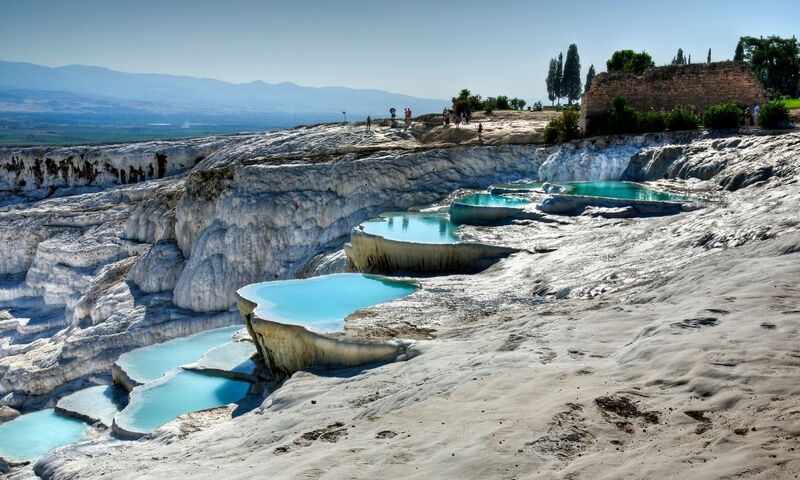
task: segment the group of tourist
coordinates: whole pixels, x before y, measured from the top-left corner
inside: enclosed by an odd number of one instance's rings
[[[758,126],[758,118],[760,111],[760,106],[756,103],[751,114],[751,110],[749,106],[745,109],[743,114],[745,127],[751,127],[751,116],[752,118],[752,126]]]
[[[443,127],[449,127],[451,120],[455,123],[457,129],[462,122],[465,126],[469,124],[471,119],[471,111],[462,112],[458,112],[454,109],[450,109],[444,108],[442,116]]]
[[[449,127],[452,117],[457,129],[462,122],[467,126],[470,122],[471,118],[471,112],[456,113],[452,110],[445,108],[443,111],[443,127]],[[404,108],[404,122],[407,129],[410,126],[412,118],[412,112],[410,108]],[[391,127],[397,127],[396,116],[396,109],[392,106],[389,111],[391,118]],[[372,120],[371,116],[367,116],[365,123],[366,131],[371,131]],[[482,140],[483,127],[481,122],[479,124],[477,130],[479,140]]]
[[[412,112],[410,108],[404,108],[404,122],[407,129],[410,125],[412,120]],[[390,127],[397,127],[397,123],[396,119],[397,115],[396,110],[393,106],[389,110],[391,121]],[[366,126],[366,131],[370,131],[372,122],[371,116],[367,116],[365,124]]]

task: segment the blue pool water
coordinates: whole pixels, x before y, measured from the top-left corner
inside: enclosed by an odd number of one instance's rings
[[[185,413],[221,406],[237,401],[245,396],[250,384],[246,382],[195,373],[190,371],[174,370],[166,377],[136,388],[131,392],[129,405],[114,418],[117,425],[129,431],[147,433]]]
[[[244,326],[233,326],[210,330],[189,336],[133,350],[120,356],[116,363],[128,374],[130,378],[141,383],[146,383],[158,379],[167,372],[182,365],[198,361],[206,351],[230,341],[232,336],[236,331],[241,330]]]
[[[488,194],[473,194],[457,200],[454,203],[464,204],[474,206],[507,207],[520,207],[531,202],[525,198]]]
[[[434,213],[402,212],[391,212],[382,214],[379,218],[367,221],[361,224],[363,230],[367,233],[381,236],[388,239],[408,242],[427,243],[455,243],[461,240],[455,233],[459,226],[452,223],[446,214]]]
[[[417,290],[418,286],[409,282],[396,281],[369,275],[344,273],[317,277],[307,279],[267,282],[249,285],[239,290],[240,295],[258,304],[255,312],[260,318],[291,324],[297,324],[318,332],[335,332],[343,330],[345,317],[359,309],[411,294]]]
[[[115,414],[123,408],[127,402],[127,393],[116,386],[110,386],[102,385],[87,388],[76,392],[59,400],[57,404],[59,408],[80,414],[93,419],[98,420],[105,425],[110,427]]]
[[[689,201],[694,201],[689,197],[672,194],[651,189],[643,185],[630,182],[615,182],[605,181],[603,182],[572,182],[564,184],[566,188],[562,193],[569,195],[580,195],[635,200],[662,201],[672,201],[676,202]]]
[[[15,419],[0,425],[0,457],[13,462],[32,461],[43,456],[55,448],[76,442],[82,438],[89,426],[78,420],[64,416],[55,413],[54,409],[47,409],[23,415]]]

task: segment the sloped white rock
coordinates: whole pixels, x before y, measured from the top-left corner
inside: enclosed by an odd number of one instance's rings
[[[138,260],[126,277],[145,292],[150,293],[160,292],[173,289],[184,267],[185,262],[182,253],[174,242],[166,241],[160,241],[147,250]]]

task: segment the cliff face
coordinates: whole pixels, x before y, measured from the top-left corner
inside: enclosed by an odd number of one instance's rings
[[[103,146],[77,147],[32,147],[20,148],[8,147],[0,148],[0,191],[6,194],[18,192],[32,199],[43,198],[60,188],[97,187],[132,184],[154,179],[159,179],[193,167],[198,163],[230,141],[232,137],[207,137],[176,142],[160,141]]]
[[[101,172],[92,179],[75,173],[80,164],[39,179],[34,168],[41,153],[26,154],[22,171],[0,169],[0,179],[7,204],[0,212],[0,404],[29,407],[50,401],[50,393],[71,389],[97,374],[105,374],[119,354],[132,348],[240,321],[232,307],[236,288],[255,281],[291,277],[300,274],[313,257],[339,242],[357,224],[384,211],[437,201],[459,187],[483,188],[493,183],[523,179],[562,180],[675,177],[686,178],[700,174],[718,184],[744,186],[789,167],[799,136],[733,137],[726,140],[674,140],[662,135],[613,140],[597,139],[556,147],[523,145],[425,147],[416,140],[420,132],[384,129],[371,137],[358,126],[328,125],[255,136],[226,137],[96,148],[94,164]],[[148,165],[153,165],[153,179],[124,185],[99,163],[103,157],[115,168],[134,165],[150,178]],[[90,191],[57,190],[51,198],[37,200],[30,187],[95,185]],[[167,152],[166,176],[159,180],[157,152]],[[73,149],[58,149],[61,158],[81,158]],[[192,168],[196,159],[206,154],[208,158]],[[0,154],[5,166],[14,163]],[[21,188],[19,179],[33,181]]]

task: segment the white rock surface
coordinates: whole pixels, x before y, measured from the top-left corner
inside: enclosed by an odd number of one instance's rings
[[[166,241],[160,241],[147,250],[138,260],[129,273],[127,278],[134,283],[143,291],[147,293],[153,293],[172,290],[177,282],[185,263],[183,255],[174,242]]]
[[[698,476],[734,476],[750,470],[775,479],[794,475],[800,467],[790,448],[799,448],[796,412],[799,315],[794,301],[799,294],[797,158],[800,134],[671,140],[670,136],[637,137],[630,145],[597,139],[557,147],[513,146],[450,146],[422,144],[413,131],[378,133],[393,144],[387,151],[356,134],[357,126],[326,126],[257,136],[232,137],[189,174],[32,202],[10,201],[0,208],[1,272],[0,299],[0,405],[37,409],[84,385],[90,376],[105,375],[120,352],[240,320],[237,312],[199,313],[188,310],[228,309],[232,290],[252,281],[315,271],[308,261],[336,245],[352,226],[382,211],[438,201],[457,188],[517,180],[568,180],[619,171],[626,178],[661,179],[658,187],[714,200],[707,208],[671,216],[646,218],[546,217],[547,222],[520,221],[497,228],[463,227],[463,237],[539,252],[517,254],[478,275],[425,278],[418,294],[351,315],[347,325],[350,336],[416,339],[406,361],[346,372],[300,372],[270,394],[258,409],[228,421],[229,415],[185,418],[148,441],[122,444],[115,442],[61,449],[36,465],[43,478],[251,477],[253,472],[279,472],[277,476],[398,477],[418,467],[427,477],[572,476],[578,478],[663,477],[692,470]],[[154,242],[173,240],[186,262],[173,292],[146,294],[130,287],[125,275]],[[651,424],[642,415],[625,418],[600,406],[605,396],[626,398],[643,411],[658,411],[659,423]],[[136,281],[163,287],[158,261],[142,262]],[[711,421],[705,427],[683,412],[699,410]],[[316,260],[326,272],[336,266],[335,254]],[[352,137],[348,152],[337,152],[336,143]]]

